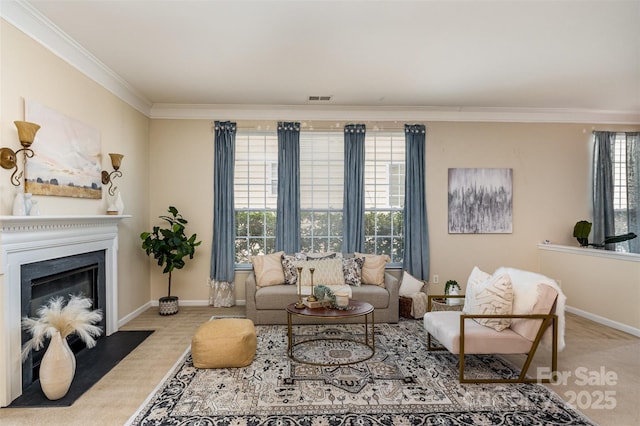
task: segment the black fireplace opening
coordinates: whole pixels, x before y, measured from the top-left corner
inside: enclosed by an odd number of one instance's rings
[[[26,264],[21,266],[21,316],[37,317],[37,312],[40,307],[47,304],[53,297],[62,297],[68,302],[70,295],[87,297],[93,301],[92,309],[102,309],[103,318],[98,325],[103,329],[102,338],[106,327],[106,288],[105,265],[105,250],[91,252]],[[48,341],[43,349],[33,351],[23,363],[22,367],[22,385],[24,389],[39,378],[39,366],[48,345]],[[67,337],[70,348],[76,354],[85,349],[85,345],[80,338],[73,334]],[[22,346],[31,338],[28,332],[22,329]]]

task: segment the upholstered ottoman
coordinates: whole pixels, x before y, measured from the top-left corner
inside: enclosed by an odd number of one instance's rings
[[[254,358],[257,344],[254,324],[250,319],[230,318],[224,318],[207,321],[199,327],[192,339],[191,349],[194,366],[198,368],[216,368],[243,367],[251,364]]]

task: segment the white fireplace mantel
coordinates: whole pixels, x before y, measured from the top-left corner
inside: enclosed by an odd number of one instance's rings
[[[0,216],[0,305],[4,309],[0,319],[0,379],[0,406],[5,406],[22,394],[21,361],[21,314],[20,273],[22,265],[52,259],[101,250],[105,250],[106,307],[105,311],[106,325],[105,335],[109,335],[117,331],[117,273],[118,225],[121,219],[131,217],[130,215],[101,215],[79,216]]]

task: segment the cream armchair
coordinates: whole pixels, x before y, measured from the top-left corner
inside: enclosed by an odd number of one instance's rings
[[[549,382],[549,378],[531,378],[526,376],[537,349],[543,340],[551,346],[551,367],[553,372],[557,371],[557,352],[564,348],[564,305],[566,298],[554,281],[542,275],[510,268],[500,268],[492,276],[474,268],[467,285],[465,297],[464,311],[430,311],[431,299],[447,297],[433,295],[429,296],[429,310],[424,317],[424,327],[427,332],[428,350],[446,350],[459,356],[459,382],[464,383],[472,383]],[[465,354],[528,354],[518,379],[487,378],[465,378]],[[442,346],[433,346],[432,337],[439,342]]]

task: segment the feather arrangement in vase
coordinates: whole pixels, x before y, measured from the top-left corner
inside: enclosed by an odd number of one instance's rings
[[[50,343],[42,359],[40,367],[40,381],[42,389],[48,399],[54,400],[62,398],[68,391],[75,374],[75,357],[67,344],[66,337],[76,333],[89,349],[96,345],[96,338],[102,333],[102,329],[94,324],[102,320],[102,313],[100,309],[90,311],[93,301],[88,298],[71,295],[66,305],[63,297],[55,297],[37,310],[37,318],[24,317],[22,321],[23,328],[31,334],[32,338],[25,343],[22,350],[22,357],[23,361],[28,357],[32,350],[38,350],[45,346],[45,339],[50,338]]]

